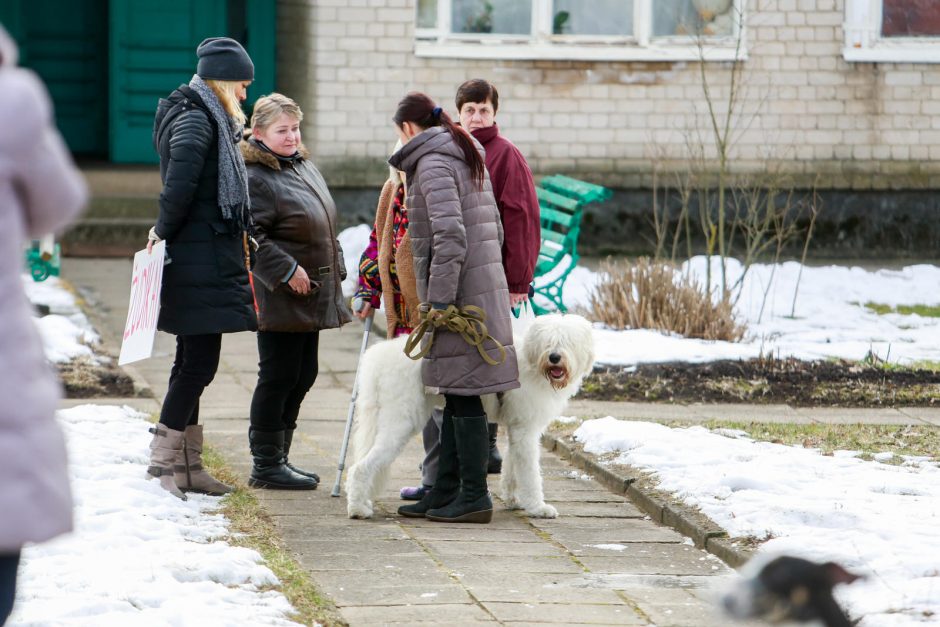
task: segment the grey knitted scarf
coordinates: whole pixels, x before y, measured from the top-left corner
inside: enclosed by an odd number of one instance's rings
[[[218,131],[218,203],[224,220],[240,230],[244,230],[248,223],[248,212],[249,202],[246,166],[237,145],[242,132],[242,126],[230,117],[213,91],[198,75],[194,75],[188,86],[197,92],[209,110],[216,124]]]

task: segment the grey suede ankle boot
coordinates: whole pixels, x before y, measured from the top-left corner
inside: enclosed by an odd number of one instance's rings
[[[188,425],[184,432],[184,446],[176,458],[174,466],[174,477],[177,487],[184,491],[191,491],[216,496],[220,496],[231,492],[233,488],[215,479],[204,470],[202,457],[203,449],[203,425]]]
[[[159,423],[149,429],[153,436],[150,446],[150,465],[147,470],[148,476],[157,478],[161,487],[174,496],[183,500],[187,500],[186,495],[181,492],[174,481],[174,463],[177,456],[182,452],[184,437],[184,432],[167,428],[163,423]]]

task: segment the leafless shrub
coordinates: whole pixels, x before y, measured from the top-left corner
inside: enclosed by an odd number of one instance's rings
[[[693,278],[683,273],[673,264],[643,257],[633,261],[606,261],[601,265],[600,281],[591,293],[588,317],[615,329],[650,329],[673,332],[685,337],[712,340],[739,341],[746,333],[746,326],[735,321],[730,295],[726,290],[721,298],[715,299]]]

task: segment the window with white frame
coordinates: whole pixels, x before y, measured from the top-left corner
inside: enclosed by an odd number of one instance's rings
[[[845,35],[844,58],[849,61],[866,62],[915,62],[940,63],[940,0],[846,0],[844,31]]]
[[[718,60],[743,59],[745,55],[741,17],[745,0],[416,0],[416,52],[418,56],[505,59],[643,60]]]

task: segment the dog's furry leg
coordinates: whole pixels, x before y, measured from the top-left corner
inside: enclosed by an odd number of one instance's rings
[[[528,425],[517,425],[509,430],[510,439],[509,456],[511,460],[513,489],[509,495],[509,501],[517,508],[524,509],[529,516],[540,518],[556,518],[558,513],[555,507],[544,502],[544,497],[539,459],[540,451],[539,443],[540,439],[539,431]]]
[[[347,512],[350,518],[371,518],[373,511],[373,501],[385,485],[390,466],[416,431],[412,420],[402,420],[398,417],[399,413],[396,408],[387,407],[378,411],[378,426],[372,447],[350,470],[347,482]]]
[[[515,493],[517,489],[516,480],[516,463],[515,459],[517,450],[516,442],[516,438],[518,438],[517,427],[508,424],[506,430],[509,441],[509,447],[504,457],[500,480],[500,496],[505,505],[508,509],[521,509],[515,498]]]

